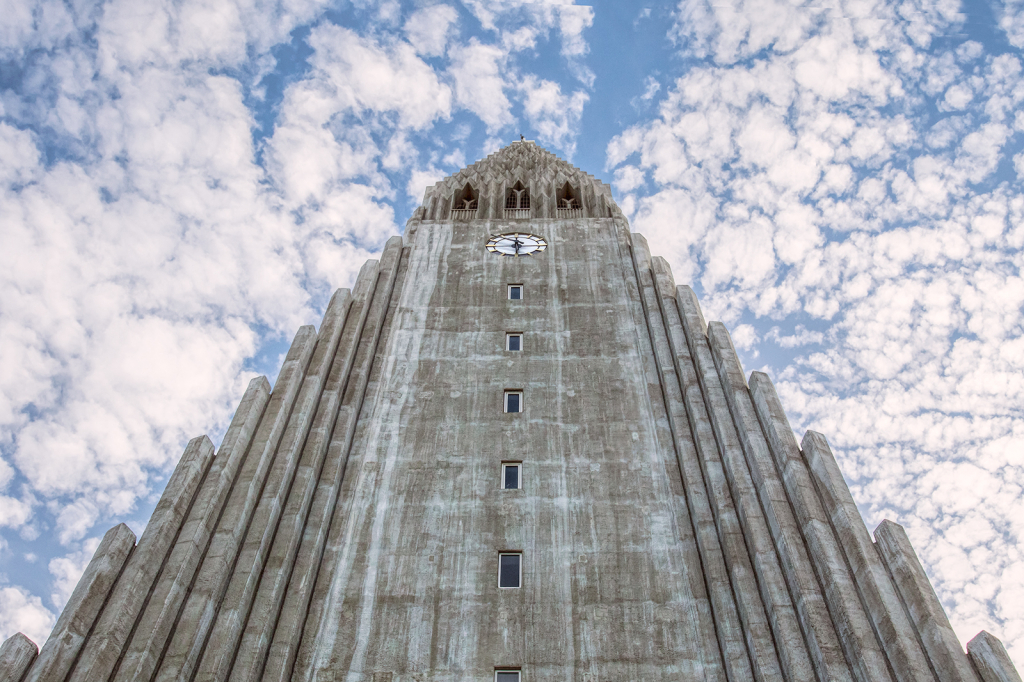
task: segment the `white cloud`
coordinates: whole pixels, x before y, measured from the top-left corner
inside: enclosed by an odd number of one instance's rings
[[[20,631],[39,646],[45,641],[56,620],[55,615],[44,607],[40,598],[17,586],[0,587],[0,638],[5,639]]]
[[[440,4],[426,7],[418,10],[409,16],[404,26],[405,33],[409,41],[416,49],[418,53],[427,56],[440,56],[444,54],[448,43],[453,34],[458,16],[457,10],[450,5]]]
[[[585,104],[589,100],[589,96],[580,90],[569,95],[563,94],[560,85],[552,81],[539,79],[531,74],[522,79],[520,87],[525,115],[530,124],[537,132],[540,140],[544,143],[551,144],[566,150],[566,157],[571,158],[575,149],[575,139],[579,132],[578,128]]]
[[[500,48],[480,43],[476,38],[471,38],[468,44],[452,48],[450,51],[452,62],[449,72],[455,83],[455,100],[463,107],[474,113],[486,124],[489,133],[494,133],[503,127],[512,123],[511,104],[504,91],[507,80],[503,72],[506,55]]]

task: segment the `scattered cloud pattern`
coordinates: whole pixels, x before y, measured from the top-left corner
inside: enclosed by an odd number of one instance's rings
[[[887,516],[906,526],[963,641],[984,627],[1003,639],[1015,661],[1024,662],[1024,279],[1020,276],[1024,243],[1024,3],[1009,0],[991,12],[950,0],[690,1],[631,9],[615,3],[351,0],[27,1],[7,4],[0,28],[0,551],[0,638],[19,630],[42,641],[105,529],[122,520],[140,531],[188,437],[222,432],[247,381],[258,372],[273,376],[295,327],[317,320],[334,287],[347,285],[418,204],[424,186],[524,134],[593,172],[604,170],[634,228],[672,263],[677,281],[695,285],[709,317],[729,323],[748,369],[766,369],[774,376],[797,432],[813,427],[829,436],[870,526]]]

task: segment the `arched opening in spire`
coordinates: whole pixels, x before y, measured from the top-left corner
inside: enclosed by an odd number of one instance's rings
[[[512,187],[507,190],[505,201],[505,218],[530,218],[530,199],[529,190],[519,180]]]
[[[475,217],[479,203],[479,196],[478,192],[474,190],[471,184],[467,182],[462,190],[456,193],[455,199],[451,211],[451,219],[469,219]]]
[[[583,217],[582,206],[579,197],[578,191],[567,181],[556,193],[556,217],[565,218]]]

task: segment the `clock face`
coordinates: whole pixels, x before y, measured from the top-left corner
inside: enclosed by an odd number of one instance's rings
[[[547,242],[539,236],[523,233],[509,233],[494,236],[487,242],[486,247],[489,252],[501,255],[515,257],[534,254],[542,251],[547,247]]]

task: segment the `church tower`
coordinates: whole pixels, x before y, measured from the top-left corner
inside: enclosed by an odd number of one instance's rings
[[[0,680],[16,682],[691,682],[1020,682],[1001,642],[983,631],[963,650],[902,527],[886,521],[869,534],[823,434],[809,432],[797,443],[769,376],[744,373],[725,326],[704,320],[693,290],[676,284],[665,260],[651,256],[645,238],[630,231],[607,186],[529,141],[514,143],[429,188],[401,237],[392,237],[379,260],[365,263],[353,288],[336,291],[320,326],[299,329],[272,390],[265,376],[251,381],[217,452],[206,436],[190,441],[140,540],[123,524],[108,531],[42,650],[19,633],[0,646]]]

